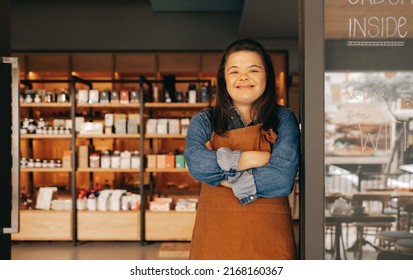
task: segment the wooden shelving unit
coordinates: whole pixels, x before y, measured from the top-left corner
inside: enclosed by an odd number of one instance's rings
[[[31,168],[25,167],[20,169],[20,172],[48,172],[52,173],[59,172],[72,172],[72,168]]]
[[[146,119],[152,117],[160,118],[179,117],[186,118],[203,109],[211,106],[211,95],[208,103],[172,103],[148,102],[141,99],[139,103],[117,104],[86,103],[78,105],[74,99],[77,89],[90,89],[93,82],[95,89],[119,90],[123,87],[135,90],[140,88],[141,75],[149,77],[143,90],[150,92],[151,86],[163,87],[163,75],[177,75],[177,90],[185,91],[190,83],[207,84],[211,93],[211,86],[216,83],[215,76],[221,53],[193,53],[189,54],[177,53],[111,53],[47,54],[19,54],[20,69],[24,71],[21,76],[27,82],[33,81],[33,90],[49,87],[49,90],[67,88],[71,98],[69,103],[20,103],[21,110],[31,111],[35,116],[38,111],[49,113],[49,120],[58,117],[63,111],[75,124],[75,114],[81,112],[124,112],[131,111],[141,114],[141,127],[145,127]],[[117,212],[81,211],[23,210],[21,217],[21,233],[12,235],[12,240],[71,240],[75,245],[78,241],[107,240],[126,240],[141,241],[142,246],[148,240],[190,240],[196,212],[148,212],[145,199],[139,211],[121,211]],[[96,176],[112,173],[118,176],[128,176],[138,173],[141,177],[150,177],[150,188],[162,187],[170,177],[186,180],[189,175],[188,168],[146,168],[144,164],[140,170],[123,169],[77,168],[76,148],[81,143],[90,143],[94,141],[119,143],[136,141],[143,163],[145,155],[162,153],[164,149],[172,152],[183,147],[186,135],[180,134],[171,135],[145,134],[142,129],[139,134],[81,134],[77,133],[65,134],[42,135],[32,134],[21,135],[21,145],[40,147],[40,153],[51,153],[63,142],[72,151],[71,160],[72,168],[21,168],[20,173],[26,177],[42,178],[46,176],[57,176],[70,182],[72,205],[76,208],[76,190],[82,183],[83,178]],[[283,53],[272,56],[282,65],[275,66],[276,72],[287,72]],[[147,186],[141,179],[140,190],[144,197],[148,196]],[[73,79],[73,74],[82,79]],[[178,193],[182,190],[177,188],[174,192]],[[192,189],[189,193],[194,194],[196,190]],[[90,83],[84,85],[81,80]]]
[[[22,108],[71,108],[71,103],[21,103],[20,106]]]
[[[22,134],[21,136],[20,134],[20,139],[71,139],[73,135],[69,134]]]
[[[77,134],[77,138],[80,139],[138,139],[140,138],[140,134]]]

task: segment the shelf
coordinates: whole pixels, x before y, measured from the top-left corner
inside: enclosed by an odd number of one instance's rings
[[[107,241],[118,240],[127,241],[140,240],[140,235],[139,230],[140,224],[140,211],[135,211],[132,210],[128,211],[78,211],[78,239],[81,240],[109,240]]]
[[[165,240],[186,241],[190,241],[192,237],[192,233],[195,221],[196,212],[184,212],[174,211],[162,212],[146,211],[146,240]]]
[[[147,134],[146,133],[145,138],[150,139],[158,139],[156,138],[166,139],[164,138],[169,139],[167,138],[171,139],[175,138],[184,139],[186,138],[186,135],[182,134],[163,134],[165,135],[159,134]]]
[[[147,108],[207,108],[209,105],[209,103],[145,103],[144,107],[145,106]]]
[[[139,139],[141,135],[137,134],[79,134],[78,133],[77,138],[90,139],[94,138],[103,139],[111,139],[122,138],[126,139],[130,138],[131,139]]]
[[[63,211],[41,210],[20,210],[20,232],[12,235],[12,240],[64,240],[68,241],[72,239],[71,230],[71,211]]]
[[[141,171],[139,169],[121,168],[78,168],[77,171],[80,172],[117,172],[132,173],[136,173]],[[146,168],[145,172],[150,172],[159,173],[163,172],[170,173],[189,172],[187,168],[165,168],[161,169],[153,168]]]
[[[47,108],[69,108],[71,107],[71,103],[21,103],[20,106],[21,108],[25,107],[30,108],[38,108],[42,107]]]
[[[80,172],[116,172],[133,173],[137,173],[141,171],[139,169],[123,168],[78,168],[77,171]]]
[[[71,139],[73,135],[69,134],[31,134],[21,134],[20,137],[22,139]]]
[[[25,167],[20,169],[21,172],[72,172],[72,168],[31,168]]]
[[[118,103],[95,103],[91,104],[87,103],[84,104],[80,103],[82,104],[77,104],[77,107],[80,108],[119,108],[123,109],[130,108],[136,108],[136,109],[140,108],[140,103],[128,103],[124,104]]]
[[[189,172],[187,168],[161,168],[163,169],[155,168],[147,168],[146,167],[145,172],[162,173],[162,172],[167,173],[174,173],[185,172]]]

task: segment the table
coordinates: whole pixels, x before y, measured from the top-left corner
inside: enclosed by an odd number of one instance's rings
[[[379,195],[388,195],[393,198],[408,197],[413,197],[413,192],[412,192],[394,190],[392,191],[367,191],[350,193],[342,194],[344,195],[342,196],[348,200],[352,200],[353,195],[357,194],[357,195],[361,196],[366,195],[364,196]]]
[[[404,171],[406,171],[412,173],[413,173],[413,164],[408,164],[404,165],[400,165],[399,168]]]
[[[369,164],[379,164],[384,165],[389,163],[390,155],[386,156],[326,156],[325,159],[325,163],[326,165],[333,164],[331,165],[344,164],[352,164],[356,165]]]
[[[335,244],[336,260],[341,260],[340,245],[340,240],[342,232],[342,223],[365,222],[379,222],[377,223],[383,222],[383,223],[396,221],[396,218],[392,216],[383,214],[375,213],[368,214],[363,216],[361,215],[350,215],[352,214],[344,215],[333,215],[329,213],[325,213],[325,221],[329,223],[335,223],[336,230],[335,231]]]
[[[409,192],[403,191],[394,190],[392,191],[368,191],[352,193],[343,195],[344,198],[349,201],[352,201],[353,197],[353,195],[357,194],[357,195],[362,197],[363,196],[370,197],[373,195],[388,195],[392,198],[396,198],[399,199],[399,200],[397,207],[391,207],[395,209],[397,217],[396,221],[397,221],[396,225],[396,229],[399,230],[400,228],[400,211],[401,211],[399,203],[401,199],[405,198],[406,200],[409,199],[413,198],[413,192]]]

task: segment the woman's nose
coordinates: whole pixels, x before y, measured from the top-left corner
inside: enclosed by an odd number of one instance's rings
[[[241,74],[239,78],[240,81],[244,81],[249,79],[248,75],[246,74]]]

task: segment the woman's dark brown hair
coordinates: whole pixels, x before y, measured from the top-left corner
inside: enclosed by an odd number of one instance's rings
[[[275,73],[271,58],[262,45],[255,41],[250,39],[242,39],[236,41],[229,45],[223,55],[218,69],[217,78],[217,83],[216,104],[214,108],[212,117],[213,129],[217,134],[222,135],[228,128],[228,122],[237,119],[236,112],[232,109],[233,105],[232,100],[226,88],[225,71],[227,60],[230,54],[240,51],[251,51],[257,53],[263,61],[266,73],[266,85],[264,93],[252,104],[251,115],[251,119],[256,123],[263,123],[263,129],[267,130],[272,128],[275,132],[279,122],[277,115],[279,106],[276,101],[277,94],[276,90]]]

